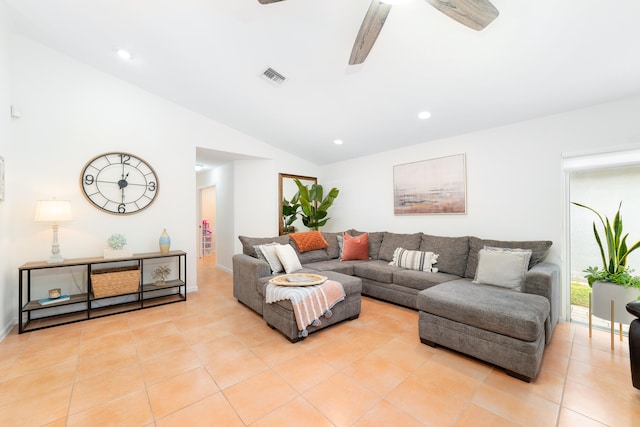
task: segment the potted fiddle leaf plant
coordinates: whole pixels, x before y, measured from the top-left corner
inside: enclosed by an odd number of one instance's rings
[[[324,226],[330,218],[327,218],[328,210],[332,205],[339,192],[337,188],[332,188],[325,197],[322,185],[317,184],[313,184],[309,187],[305,186],[297,178],[294,181],[299,190],[297,194],[301,212],[299,214],[305,227],[312,229],[317,231],[320,227]]]
[[[298,217],[298,210],[300,207],[298,200],[299,194],[297,193],[289,200],[283,197],[282,204],[282,233],[285,234],[295,232],[295,227],[293,224]]]
[[[640,299],[640,277],[632,274],[633,270],[627,267],[628,256],[640,246],[640,240],[629,246],[627,240],[629,233],[624,234],[621,212],[621,201],[612,221],[607,217],[602,215],[592,208],[576,202],[571,202],[575,205],[589,210],[596,214],[602,226],[602,237],[594,220],[593,225],[594,236],[600,252],[602,263],[602,270],[597,266],[590,266],[584,270],[589,284],[592,288],[592,295],[593,315],[606,320],[611,320],[611,301],[614,300],[614,321],[629,324],[633,319],[626,311],[626,303]]]

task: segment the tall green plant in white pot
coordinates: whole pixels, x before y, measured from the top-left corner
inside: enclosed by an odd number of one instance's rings
[[[571,202],[575,205],[589,210],[596,214],[602,226],[603,239],[594,220],[593,229],[595,239],[599,248],[602,261],[602,270],[597,266],[591,266],[584,270],[589,284],[592,288],[592,298],[593,314],[599,318],[611,321],[611,301],[614,300],[614,322],[629,324],[635,318],[626,311],[626,303],[640,299],[640,277],[632,274],[633,270],[627,267],[628,256],[635,250],[640,247],[640,240],[628,247],[627,243],[628,233],[624,234],[621,212],[621,201],[612,222],[608,217],[602,215],[592,208],[576,202]]]

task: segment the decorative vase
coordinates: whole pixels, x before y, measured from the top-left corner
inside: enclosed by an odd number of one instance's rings
[[[625,288],[624,286],[607,282],[601,282],[597,281],[593,283],[592,292],[592,297],[593,315],[604,320],[611,320],[611,300],[614,300],[614,321],[617,323],[630,324],[635,318],[626,311],[626,304],[636,300],[640,294],[640,290],[632,287]]]
[[[161,254],[166,254],[169,252],[170,248],[171,240],[165,228],[162,233],[159,239],[159,246]]]

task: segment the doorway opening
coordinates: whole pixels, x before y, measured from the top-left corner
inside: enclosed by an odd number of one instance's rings
[[[576,162],[574,158],[568,164],[581,166],[573,168],[566,168],[568,183],[569,202],[576,202],[590,207],[612,220],[621,201],[621,214],[624,232],[629,234],[627,241],[629,247],[640,239],[640,161],[633,156],[627,156],[622,153],[616,153],[621,156],[619,161],[611,161],[612,154],[591,157],[585,162]],[[602,239],[604,238],[600,221],[595,213],[583,208],[570,204],[568,209],[569,237],[569,298],[570,302],[569,321],[584,324],[589,324],[589,298],[591,291],[586,279],[584,270],[588,267],[597,266],[602,269],[603,262],[593,229],[594,221]],[[640,274],[640,252],[636,251],[629,256],[627,266],[636,274]],[[592,316],[593,327],[610,330],[610,321]],[[628,325],[623,325],[623,332],[628,332]]]
[[[200,228],[199,232],[200,246],[200,257],[209,257],[215,255],[216,251],[216,194],[216,186],[211,186],[200,189]]]

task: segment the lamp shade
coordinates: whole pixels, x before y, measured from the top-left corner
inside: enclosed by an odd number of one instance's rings
[[[57,223],[72,220],[71,208],[70,201],[66,200],[41,200],[37,202],[34,220],[38,222],[50,222]]]

